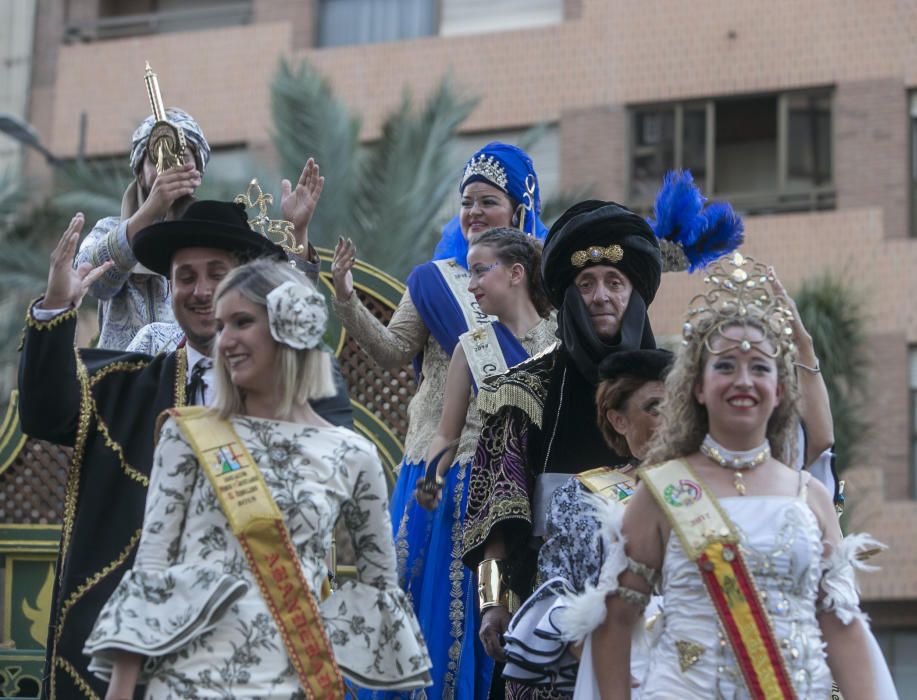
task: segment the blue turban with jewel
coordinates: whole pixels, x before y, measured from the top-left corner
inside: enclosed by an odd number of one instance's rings
[[[548,232],[540,217],[541,212],[540,189],[532,161],[526,152],[517,146],[495,141],[488,144],[475,153],[465,165],[459,189],[461,194],[469,183],[484,182],[499,189],[508,195],[515,205],[525,206],[524,232],[543,240]],[[444,226],[441,238],[434,252],[433,260],[455,258],[463,267],[467,267],[467,257],[468,244],[461,230],[458,215]]]
[[[210,155],[210,147],[200,127],[191,115],[178,108],[166,108],[166,115],[169,120],[183,131],[187,144],[193,148],[195,155],[197,168],[203,174],[206,168]],[[147,141],[155,122],[154,115],[149,115],[136,129],[132,137],[132,145],[130,157],[130,165],[132,170],[135,174],[140,169],[143,159],[146,154]]]

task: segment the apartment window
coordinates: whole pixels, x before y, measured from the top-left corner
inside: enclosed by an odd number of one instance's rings
[[[917,346],[912,346],[909,350],[909,384],[910,406],[910,467],[911,497],[917,499]]]
[[[434,35],[437,31],[438,0],[318,0],[318,46],[326,47],[394,41]]]
[[[564,0],[441,0],[439,35],[450,36],[525,29],[562,23],[564,16]]]
[[[912,236],[917,236],[917,91],[910,93],[909,106],[910,138],[910,195],[911,217],[910,227]]]
[[[252,0],[101,0],[94,16],[82,15],[85,8],[81,5],[71,2],[68,8],[68,24],[65,31],[65,41],[92,41],[141,35],[209,29],[247,24],[251,22],[252,10]]]
[[[753,213],[831,208],[834,204],[831,151],[831,95],[827,90],[735,97],[635,107],[631,111],[630,196],[636,206],[650,206],[666,171],[675,168],[690,169],[696,181],[705,193],[732,201],[742,211]]]
[[[564,0],[318,0],[318,46],[325,47],[395,41],[428,36],[453,36],[536,28],[561,23],[564,18]]]

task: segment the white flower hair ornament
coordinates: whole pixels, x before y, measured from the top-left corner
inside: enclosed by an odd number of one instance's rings
[[[296,349],[309,349],[317,347],[321,341],[327,322],[327,311],[324,297],[310,285],[287,281],[271,291],[266,298],[266,303],[270,332],[275,341]]]

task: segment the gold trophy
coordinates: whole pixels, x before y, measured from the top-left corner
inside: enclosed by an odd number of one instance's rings
[[[184,161],[184,155],[186,144],[183,131],[168,120],[161,95],[157,76],[152,70],[147,60],[144,79],[151,108],[155,122],[148,138],[147,151],[159,174],[170,168],[182,165]]]

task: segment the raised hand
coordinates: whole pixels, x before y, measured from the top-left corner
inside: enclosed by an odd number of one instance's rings
[[[191,196],[201,183],[201,175],[197,170],[195,164],[192,160],[181,165],[171,168],[158,175],[155,179],[152,186],[143,203],[135,214],[130,218],[127,228],[128,239],[132,242],[134,234],[143,228],[165,218],[173,204],[180,198]]]
[[[298,244],[308,247],[308,226],[313,216],[324,186],[325,178],[320,175],[319,167],[311,157],[305,165],[294,189],[290,181],[284,178],[281,182],[281,208],[284,218],[294,224],[294,233]]]
[[[83,213],[76,213],[51,254],[47,289],[41,304],[42,308],[49,309],[77,308],[92,284],[98,279],[113,265],[109,260],[94,269],[90,263],[84,263],[74,269],[73,264],[80,236],[85,221]]]
[[[201,175],[196,169],[195,163],[191,161],[167,170],[157,176],[141,209],[146,208],[149,214],[157,220],[165,217],[174,202],[184,196],[190,196],[201,183]]]
[[[346,241],[340,236],[335,249],[331,269],[336,298],[340,301],[347,301],[353,293],[353,283],[352,270],[356,256],[356,247],[350,238]]]
[[[812,340],[811,336],[804,325],[795,302],[790,296],[776,274],[774,267],[771,265],[768,269],[768,278],[773,292],[775,296],[782,300],[792,313],[793,317],[792,323],[793,331],[793,339],[801,353],[812,350]]]

